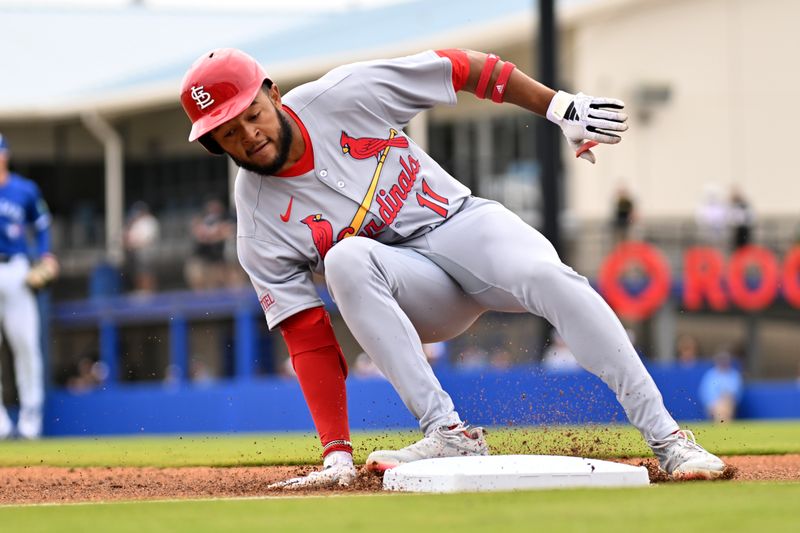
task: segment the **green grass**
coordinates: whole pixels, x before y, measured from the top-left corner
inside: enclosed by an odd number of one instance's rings
[[[800,484],[777,484],[708,482],[656,486],[638,489],[561,490],[502,493],[437,495],[387,495],[365,496],[134,503],[0,508],[0,523],[4,532],[58,531],[173,532],[236,531],[323,531],[327,533],[362,531],[400,532],[447,531],[589,531],[599,533],[639,530],[649,532],[700,531],[767,531],[771,533],[797,530],[796,502],[800,501]]]
[[[22,441],[0,441],[0,466],[42,465],[76,467],[87,466],[233,466],[283,464],[314,464],[319,462],[319,446],[315,434],[285,434],[177,435],[148,437],[84,438],[55,438],[32,442]],[[587,428],[558,427],[552,428],[496,428],[489,431],[488,440],[494,453],[580,455],[600,458],[649,456],[650,452],[637,432],[629,426],[598,426]],[[705,447],[721,455],[800,453],[800,422],[738,422],[724,425],[689,424]],[[406,431],[353,434],[356,462],[363,462],[372,449],[402,447],[420,438],[418,431]]]
[[[490,531],[583,531],[616,533],[636,529],[647,531],[795,531],[797,527],[796,502],[800,501],[800,483],[753,483],[699,482],[659,485],[634,489],[587,489],[444,495],[390,494],[301,498],[292,497],[240,500],[198,500],[0,507],[0,528],[3,532],[96,531],[130,532],[281,531],[357,531],[408,532],[473,530]],[[218,466],[319,463],[319,446],[313,434],[241,434],[110,438],[55,438],[32,442],[0,442],[0,466],[48,465],[57,466]],[[602,426],[586,428],[494,428],[488,438],[494,453],[574,454],[598,457],[648,456],[649,452],[638,433],[628,426]],[[722,455],[800,453],[800,422],[738,422],[724,425],[690,424],[704,446]],[[416,431],[353,434],[357,461],[363,461],[371,449],[407,445],[420,437]]]

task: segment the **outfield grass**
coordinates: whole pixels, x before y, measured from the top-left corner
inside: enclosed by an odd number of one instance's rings
[[[238,466],[280,464],[314,464],[319,462],[319,446],[315,435],[309,434],[286,433],[282,434],[175,435],[150,437],[82,438],[55,438],[36,441],[0,441],[0,466],[30,466],[41,465],[74,467],[87,466]],[[528,428],[491,428],[487,438],[494,453],[579,455],[602,458],[650,456],[650,452],[637,432],[629,426],[600,426],[591,428],[582,427]],[[738,422],[724,425],[689,424],[705,448],[724,455],[800,453],[800,422]],[[419,432],[406,430],[397,432],[359,433],[353,434],[356,462],[363,462],[371,451],[378,448],[396,448],[412,443],[420,437]]]
[[[398,532],[449,531],[538,531],[542,532],[567,531],[601,533],[639,530],[649,532],[702,531],[767,531],[771,533],[797,531],[796,503],[800,500],[800,484],[781,484],[698,482],[633,489],[585,489],[473,494],[425,495],[391,495],[235,500],[127,503],[0,508],[0,521],[3,531],[81,532],[88,531],[140,532],[273,531],[322,531],[326,533],[364,531]]]

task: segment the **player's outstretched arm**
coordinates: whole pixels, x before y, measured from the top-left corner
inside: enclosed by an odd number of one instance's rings
[[[620,133],[627,130],[627,115],[622,112],[624,104],[621,100],[609,98],[599,98],[579,93],[574,95],[563,91],[557,92],[535,80],[518,69],[510,62],[504,61],[494,54],[465,50],[469,63],[468,75],[462,88],[480,98],[490,98],[494,101],[512,103],[546,118],[559,126],[578,157],[595,163],[595,157],[590,149],[598,143],[615,144],[621,140]]]
[[[340,485],[347,486],[356,478],[356,470],[353,461],[348,422],[345,380],[347,373],[347,366],[344,356],[333,331],[328,313],[321,307],[315,307],[300,312],[282,321],[280,325],[281,332],[286,342],[293,366],[323,446],[323,470],[270,485],[272,489],[291,489]]]

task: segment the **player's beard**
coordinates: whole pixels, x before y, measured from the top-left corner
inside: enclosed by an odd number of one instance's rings
[[[280,130],[278,139],[277,152],[275,159],[269,164],[265,165],[259,165],[254,163],[243,161],[231,156],[236,165],[244,169],[258,174],[264,176],[271,176],[276,174],[285,164],[288,158],[293,136],[291,125],[283,112],[276,107],[275,108],[280,126]]]

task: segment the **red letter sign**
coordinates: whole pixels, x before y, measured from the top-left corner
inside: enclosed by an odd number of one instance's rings
[[[708,247],[693,247],[686,251],[684,257],[684,281],[683,304],[686,309],[691,310],[701,309],[704,297],[713,309],[720,311],[726,309],[728,305],[727,298],[722,286],[724,263],[723,255],[716,249]]]
[[[773,254],[765,248],[754,245],[749,245],[739,249],[732,255],[729,265],[728,283],[732,300],[742,309],[752,311],[764,309],[770,305],[777,295],[778,285],[778,264]],[[761,273],[759,285],[753,288],[749,287],[747,281],[749,268],[757,266]]]
[[[796,246],[789,251],[785,257],[784,262],[782,282],[783,296],[789,304],[796,308],[800,308],[800,246]]]
[[[670,284],[670,277],[669,266],[660,252],[651,245],[641,242],[629,242],[621,244],[607,257],[600,270],[599,279],[601,292],[614,310],[622,317],[634,320],[640,320],[648,317],[653,314],[668,296]],[[620,275],[630,266],[638,263],[645,271],[650,280],[647,286],[640,294],[634,296],[629,294],[619,280]]]

